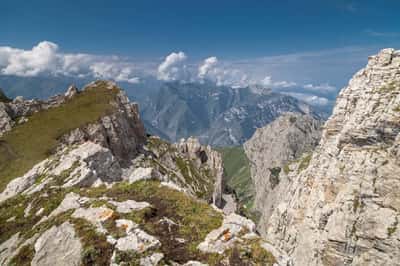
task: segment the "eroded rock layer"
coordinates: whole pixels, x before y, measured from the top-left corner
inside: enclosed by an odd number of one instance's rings
[[[322,121],[316,119],[311,116],[294,113],[286,113],[265,127],[257,129],[251,139],[244,144],[245,152],[251,163],[251,173],[252,179],[255,189],[255,210],[260,213],[260,218],[258,224],[259,231],[265,234],[266,229],[266,225],[272,212],[276,206],[281,201],[284,196],[283,192],[291,182],[291,178],[288,175],[290,171],[288,163],[298,159],[306,153],[310,153],[320,141]]]
[[[136,105],[130,103],[122,91],[110,82],[98,81],[90,84],[81,92],[72,86],[56,105],[45,109],[39,101],[40,109],[25,113],[22,124],[15,124],[15,117],[10,117],[12,123],[0,140],[0,148],[8,154],[0,152],[0,265],[139,265],[143,266],[172,265],[200,266],[205,265],[286,265],[291,262],[285,254],[267,243],[256,234],[254,222],[235,214],[225,215],[218,207],[221,203],[223,168],[221,155],[207,146],[202,146],[197,139],[191,138],[172,145],[156,137],[146,137]],[[44,146],[26,145],[26,134],[33,136]],[[20,174],[22,162],[27,170]],[[6,108],[14,108],[7,103]],[[21,104],[28,103],[20,99]]]
[[[320,143],[310,159],[308,167],[301,174],[296,176],[284,192],[284,199],[275,209],[269,221],[266,233],[273,244],[286,250],[293,258],[295,265],[399,265],[400,251],[400,230],[399,226],[400,202],[400,73],[400,52],[392,49],[384,49],[378,55],[370,57],[367,66],[356,74],[338,96],[336,105],[332,115],[325,125]]]

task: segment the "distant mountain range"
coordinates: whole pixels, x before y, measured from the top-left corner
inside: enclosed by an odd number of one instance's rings
[[[292,97],[267,90],[256,92],[249,88],[234,88],[214,85],[210,83],[201,84],[197,83],[190,83],[184,84],[175,82],[163,84],[158,91],[151,95],[141,104],[142,116],[148,131],[173,141],[190,136],[197,136],[201,142],[217,146],[232,146],[241,144],[252,136],[256,128],[260,128],[286,112],[293,112],[318,116],[317,112],[310,106]]]
[[[176,82],[162,83],[149,80],[139,84],[131,84],[127,83],[121,84],[126,90],[129,97],[139,103],[142,118],[148,133],[159,136],[173,142],[192,136],[198,137],[202,143],[217,146],[233,146],[242,144],[251,137],[256,128],[262,127],[271,122],[285,112],[292,112],[311,115],[320,118],[325,116],[325,112],[317,109],[293,97],[266,89],[242,88],[233,88],[226,86],[217,86],[212,82],[200,83],[186,83]],[[74,79],[66,77],[55,77],[51,78],[35,77],[30,78],[10,76],[0,76],[0,85],[9,97],[14,97],[20,94],[26,98],[46,98],[57,93],[63,92],[67,86],[73,83],[80,88],[89,81],[85,79]]]

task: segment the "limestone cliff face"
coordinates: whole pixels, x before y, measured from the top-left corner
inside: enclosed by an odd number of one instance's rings
[[[255,199],[255,208],[261,215],[258,225],[259,231],[265,234],[266,229],[266,225],[272,212],[283,196],[282,191],[290,184],[291,179],[288,175],[288,163],[298,158],[304,153],[312,151],[318,143],[320,139],[322,121],[317,120],[310,116],[293,113],[287,113],[278,118],[273,122],[262,128],[257,129],[251,139],[244,144],[245,152],[251,163],[251,174],[256,192]]]
[[[252,221],[236,214],[224,215],[222,211],[208,203],[221,204],[222,179],[223,169],[221,156],[208,146],[202,146],[197,139],[191,138],[172,145],[156,137],[146,137],[135,105],[129,103],[123,92],[110,82],[98,81],[87,86],[84,90],[96,90],[99,85],[103,94],[93,91],[83,104],[75,105],[73,100],[79,92],[71,87],[65,96],[60,96],[60,108],[26,116],[25,129],[36,132],[36,126],[42,129],[42,123],[32,123],[50,111],[56,112],[62,122],[72,116],[70,112],[62,112],[66,106],[79,107],[79,114],[92,111],[94,97],[109,95],[113,89],[111,103],[106,97],[106,107],[109,103],[116,108],[108,108],[101,116],[66,134],[60,133],[59,141],[47,158],[37,163],[21,176],[13,176],[0,194],[0,265],[28,265],[41,266],[64,265],[139,265],[144,266],[167,265],[188,266],[199,265],[290,265],[290,260],[283,251],[276,249],[257,235]],[[15,138],[23,125],[13,127],[0,139],[0,143],[11,149],[21,144],[10,141],[10,135]],[[44,128],[63,132],[63,123],[49,123]],[[28,154],[32,147],[20,146],[21,154]],[[4,161],[0,160],[0,166],[4,166]],[[13,158],[5,158],[12,163]]]
[[[132,176],[148,176],[176,186],[193,196],[213,203],[217,206],[222,206],[222,186],[223,166],[221,156],[209,146],[200,145],[199,141],[193,137],[175,144],[171,144],[156,137],[147,138],[143,124],[139,116],[138,105],[130,102],[124,92],[115,83],[108,81],[95,81],[84,87],[82,92],[101,90],[113,90],[115,95],[109,104],[112,108],[94,122],[88,123],[60,136],[58,145],[55,149],[57,160],[61,160],[68,166],[65,171],[76,162],[80,165],[85,165],[75,156],[62,156],[72,147],[80,146],[84,148],[78,149],[82,154],[81,159],[91,153],[90,145],[84,145],[89,142],[107,150],[110,154],[106,156],[102,154],[99,158],[102,163],[95,163],[91,169],[84,168],[81,179],[74,179],[76,184],[87,186],[97,185],[104,182],[108,183],[128,179]],[[17,121],[23,118],[22,124],[31,119],[30,115],[51,108],[55,108],[66,104],[80,93],[76,87],[71,86],[64,95],[55,96],[46,101],[31,100],[27,101],[17,97],[14,101],[1,105],[8,110],[6,114],[11,122],[7,131],[12,130]],[[0,201],[7,199],[32,187],[38,178],[54,175],[48,166],[50,162],[45,160],[34,166],[31,171],[22,176],[11,181],[0,195]],[[108,175],[101,174],[105,171],[103,167],[109,168]],[[144,169],[136,173],[135,169]],[[89,161],[96,161],[91,156]],[[97,97],[95,92],[91,97]]]
[[[213,177],[214,181],[212,197],[212,203],[221,208],[222,204],[223,170],[223,164],[221,154],[214,150],[209,146],[205,146],[201,145],[198,139],[194,138],[189,138],[186,140],[183,139],[176,145],[182,153],[187,155],[190,159],[194,160],[197,167],[199,167],[203,164],[207,165],[211,172],[209,175]]]
[[[88,90],[95,90],[100,87],[105,87],[111,90],[119,90],[111,105],[114,107],[112,111],[101,117],[98,121],[76,129],[66,134],[59,139],[65,146],[75,144],[81,144],[89,140],[110,149],[115,156],[119,159],[121,163],[126,163],[137,155],[140,146],[144,144],[146,138],[144,127],[139,115],[138,104],[130,102],[124,91],[118,88],[115,83],[108,81],[96,81],[84,86],[83,91]],[[16,98],[10,102],[0,102],[0,136],[6,132],[11,130],[16,124],[23,123],[29,119],[29,116],[42,110],[57,107],[65,103],[79,93],[78,89],[74,86],[70,86],[64,95],[56,95],[44,101],[40,100],[25,100],[21,97]]]
[[[130,102],[124,91],[120,90],[115,83],[107,81],[96,81],[86,86],[83,90],[94,90],[100,86],[106,86],[110,89],[115,89],[119,91],[115,99],[112,103],[114,111],[102,117],[95,123],[91,123],[84,127],[76,129],[62,137],[61,140],[65,145],[79,144],[89,140],[111,150],[114,156],[118,158],[122,164],[127,165],[139,152],[140,147],[145,143],[146,136],[144,127],[139,115],[138,104]],[[72,97],[76,93],[70,88],[65,95],[66,98]]]
[[[399,265],[400,251],[400,230],[399,226],[400,202],[400,52],[392,49],[384,49],[378,55],[370,57],[368,65],[357,73],[339,95],[332,115],[325,125],[320,144],[314,152],[307,168],[300,175],[296,176],[284,192],[284,199],[275,209],[269,221],[267,231],[268,239],[278,246],[286,250],[293,258],[295,265]]]
[[[177,143],[171,144],[155,136],[150,136],[144,148],[144,154],[140,154],[131,164],[130,168],[140,168],[153,169],[153,175],[155,176],[166,184],[179,189],[192,196],[213,204],[218,207],[222,207],[223,165],[221,155],[209,146],[205,146],[200,144],[198,139],[192,137],[187,139],[182,139]]]
[[[232,88],[228,86],[217,86],[209,81],[203,84],[194,83],[166,82],[142,100],[138,99],[141,103],[142,116],[147,128],[152,134],[160,136],[173,142],[192,136],[198,136],[201,143],[216,146],[236,146],[241,145],[252,136],[256,128],[264,126],[286,112],[294,112],[304,114],[315,114],[314,108],[290,96],[258,88]]]

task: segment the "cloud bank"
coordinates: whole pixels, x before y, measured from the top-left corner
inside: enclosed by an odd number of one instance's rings
[[[218,61],[217,57],[213,56],[206,59],[204,61],[199,67],[198,70],[198,76],[201,80],[202,79],[206,78],[209,74],[214,74],[211,72],[214,72],[215,74],[216,67],[218,63]]]
[[[25,77],[29,77],[43,75],[59,75],[83,77],[92,76],[96,78],[113,79],[117,81],[121,81],[133,83],[137,83],[140,79],[135,74],[135,65],[131,62],[125,62],[121,58],[113,56],[99,56],[87,54],[67,54],[60,52],[57,44],[47,41],[42,41],[30,50],[25,50],[9,47],[0,47],[0,73],[3,75],[13,75]]]
[[[315,95],[308,94],[304,93],[290,92],[286,93],[284,93],[299,99],[311,105],[321,107],[326,106],[332,103],[329,99]]]
[[[157,77],[159,80],[168,81],[186,80],[187,79],[189,74],[188,73],[187,67],[185,64],[187,57],[184,52],[176,52],[178,53],[172,52],[174,53],[169,54],[165,59],[158,67]]]
[[[27,77],[48,75],[110,79],[120,82],[139,83],[149,77],[164,82],[212,82],[219,86],[243,87],[252,86],[267,88],[294,96],[311,104],[320,106],[332,104],[338,91],[345,83],[361,66],[365,65],[367,56],[375,53],[376,49],[351,47],[321,51],[297,53],[245,59],[225,60],[212,56],[198,60],[193,60],[182,51],[172,52],[164,58],[150,61],[135,61],[128,57],[122,57],[110,55],[97,55],[82,53],[63,53],[57,44],[47,41],[42,41],[30,49],[21,49],[5,46],[0,47],[0,75],[13,75]]]

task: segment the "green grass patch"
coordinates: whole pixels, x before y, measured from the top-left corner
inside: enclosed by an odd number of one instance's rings
[[[53,210],[57,208],[65,197],[66,193],[67,193],[66,190],[59,188],[54,188],[46,191],[46,192],[39,196],[39,195],[33,197],[30,201],[32,205],[31,214],[34,215],[41,209],[43,208],[43,212],[42,212],[41,216],[46,215],[46,216],[50,214]]]
[[[211,202],[214,188],[215,177],[213,171],[205,164],[198,166],[194,160],[187,157],[181,153],[171,144],[156,137],[149,137],[146,144],[149,149],[156,154],[157,157],[147,162],[143,161],[143,167],[155,167],[161,174],[170,176],[174,182],[183,187],[190,187],[197,197]],[[163,162],[167,162],[164,165]]]
[[[187,182],[189,184],[193,184],[191,183],[195,182],[195,181],[191,175],[190,171],[189,170],[189,165],[188,167],[189,162],[183,158],[177,157],[175,160],[176,165],[183,176]]]
[[[159,151],[164,152],[168,151],[170,144],[167,142],[157,137],[152,136],[147,139],[147,143],[146,144],[150,150],[155,151]]]
[[[269,252],[263,248],[261,246],[259,242],[260,241],[255,241],[251,244],[251,248],[250,257],[255,265],[273,265],[277,263],[276,258]]]
[[[126,232],[124,228],[122,227],[117,227],[116,222],[116,220],[120,218],[120,215],[116,212],[114,212],[110,218],[103,222],[102,223],[103,226],[107,231],[110,235],[116,239],[127,236],[126,235]]]
[[[111,103],[119,91],[116,89],[108,89],[104,82],[98,82],[90,88],[80,93],[60,106],[39,112],[32,115],[27,122],[17,126],[0,138],[0,191],[3,191],[5,187],[12,179],[22,175],[30,169],[37,163],[47,158],[55,149],[58,143],[57,139],[72,130],[97,121],[100,117],[113,110]]]
[[[280,180],[279,176],[281,171],[281,168],[279,167],[269,168],[270,174],[270,178],[269,178],[271,187],[273,190],[275,186],[279,184]]]
[[[291,172],[289,164],[285,164],[283,167],[283,170],[286,175],[287,175]]]
[[[296,122],[297,120],[298,119],[294,116],[291,116],[289,119],[289,120],[292,124]]]
[[[360,202],[360,198],[357,194],[357,197],[356,195],[353,201],[353,212],[357,212],[357,211],[361,204]]]
[[[41,175],[38,177],[37,178],[35,181],[35,183],[36,185],[41,184],[44,180],[45,178],[46,180],[47,175],[43,174],[44,175]]]
[[[91,223],[84,219],[78,218],[72,220],[76,232],[80,239],[83,246],[81,266],[92,265],[109,265],[113,250],[113,246],[107,242],[105,235],[97,232],[95,227]]]
[[[264,249],[261,245],[260,240],[248,240],[240,244],[236,244],[231,250],[226,251],[226,254],[229,259],[229,265],[248,265],[271,266],[277,264],[276,258],[268,251]]]
[[[396,226],[392,226],[388,228],[387,231],[389,236],[391,236],[394,232],[395,234],[395,232],[397,228]]]
[[[400,82],[396,81],[393,81],[377,89],[378,92],[383,93],[390,93],[398,91],[400,87]]]
[[[226,185],[233,190],[234,190],[240,204],[245,205],[246,209],[251,209],[253,205],[254,198],[255,192],[251,178],[250,163],[244,151],[243,147],[238,146],[236,147],[230,147],[216,148],[222,155],[224,166],[224,170],[226,178]]]
[[[87,202],[85,207],[90,208],[88,207],[97,208],[102,207],[104,206],[115,211],[116,207],[112,204],[107,201],[108,200],[102,199],[94,199],[94,200]]]
[[[145,255],[132,251],[122,251],[116,250],[116,252],[115,261],[117,265],[132,266],[140,265],[140,258]]]
[[[0,205],[0,243],[1,243],[8,239],[17,232],[21,232],[23,235],[32,236],[41,228],[46,226],[47,222],[43,223],[36,227],[33,226],[40,221],[45,216],[49,215],[54,209],[58,207],[61,202],[64,198],[67,192],[68,191],[56,188],[47,190],[46,193],[39,194],[40,192],[27,196],[28,195],[18,195],[7,200]],[[29,204],[31,206],[30,209],[25,218],[25,208],[26,210]],[[55,216],[47,221],[55,221]],[[42,209],[40,216],[35,214]]]
[[[301,157],[300,163],[298,169],[299,173],[300,172],[307,168],[308,167],[312,157],[312,154],[306,154],[302,159]]]
[[[387,232],[389,237],[393,235],[396,232],[398,224],[398,220],[396,216],[396,219],[394,223],[394,224],[387,228]]]
[[[80,194],[91,197],[98,195],[106,196],[118,201],[124,201],[130,199],[149,202],[152,206],[141,211],[134,211],[129,214],[120,214],[121,218],[131,219],[139,224],[146,232],[157,237],[162,242],[161,251],[167,259],[182,262],[198,259],[201,255],[197,249],[197,245],[203,240],[209,232],[221,226],[222,222],[222,215],[205,202],[197,200],[183,193],[160,185],[159,181],[139,181],[132,184],[124,183],[119,183],[108,189],[104,187],[86,189],[81,191]],[[170,226],[158,222],[165,217],[175,222],[178,226]],[[175,238],[182,238],[186,240],[185,244],[178,242]]]

